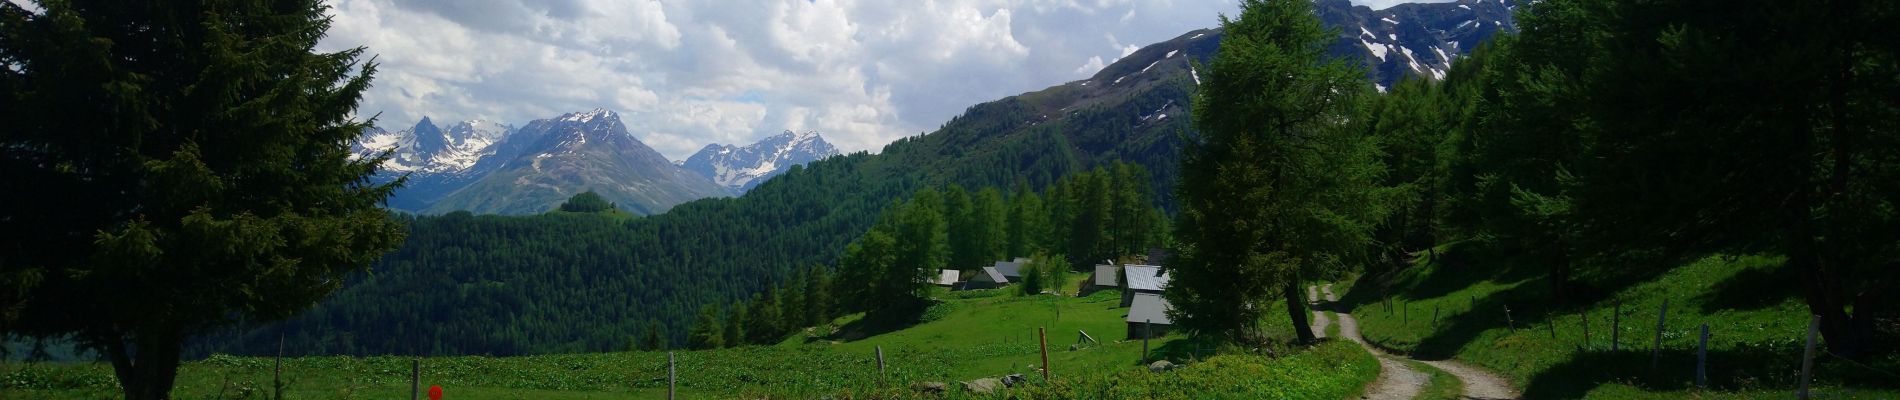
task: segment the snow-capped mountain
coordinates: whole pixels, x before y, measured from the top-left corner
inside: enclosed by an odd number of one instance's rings
[[[1517,0],[1460,0],[1448,3],[1407,3],[1380,10],[1352,5],[1349,0],[1322,0],[1315,2],[1316,11],[1326,25],[1339,29],[1340,38],[1328,49],[1334,56],[1363,56],[1370,76],[1379,90],[1384,91],[1405,75],[1441,80],[1458,57],[1471,51],[1499,32],[1513,32],[1517,29],[1512,15]]]
[[[478,161],[470,170],[484,173],[482,177],[429,206],[426,213],[442,213],[464,210],[479,213],[524,214],[545,212],[553,209],[572,195],[592,190],[618,205],[620,209],[640,214],[660,213],[678,204],[707,197],[730,196],[732,192],[703,177],[680,168],[630,134],[616,112],[600,109],[532,121],[495,147],[493,154]]]
[[[370,156],[382,151],[395,150],[382,166],[384,171],[398,173],[458,173],[469,169],[482,157],[493,153],[492,147],[515,129],[510,126],[486,120],[470,120],[457,123],[446,130],[441,129],[426,117],[409,129],[393,132],[373,128],[352,147],[357,157]]]
[[[772,136],[753,144],[742,147],[732,145],[710,144],[685,160],[676,163],[683,168],[712,180],[716,183],[741,193],[749,190],[771,177],[787,171],[794,165],[800,165],[839,154],[838,150],[826,141],[816,132],[795,133],[788,130],[781,134]]]

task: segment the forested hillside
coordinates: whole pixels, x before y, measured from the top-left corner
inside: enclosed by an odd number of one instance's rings
[[[205,335],[193,343],[193,353],[274,354],[280,334],[286,338],[286,351],[296,354],[503,354],[614,350],[655,328],[671,343],[682,343],[695,311],[704,304],[729,304],[814,265],[835,263],[846,246],[869,228],[882,211],[921,188],[953,184],[969,187],[1045,188],[1062,177],[1120,160],[1147,168],[1152,189],[1170,187],[1179,139],[1187,130],[1184,116],[1195,83],[1188,60],[1209,57],[1218,44],[1219,33],[1204,29],[1140,50],[1092,78],[974,106],[933,133],[897,140],[875,155],[861,152],[825,159],[794,169],[755,188],[742,198],[707,199],[683,204],[661,215],[621,221],[566,215],[502,217],[455,214],[414,219],[407,245],[309,312],[284,322]],[[1168,190],[1154,190],[1158,207],[1172,206]],[[454,294],[456,301],[426,302],[420,299]]]

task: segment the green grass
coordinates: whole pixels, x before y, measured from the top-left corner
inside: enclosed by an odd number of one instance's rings
[[[1142,363],[1142,341],[1127,341],[1118,292],[1101,292],[1088,296],[1022,296],[1005,290],[935,293],[943,301],[926,313],[928,321],[896,331],[847,340],[819,334],[829,328],[812,329],[774,345],[675,353],[682,398],[805,398],[834,395],[844,398],[898,396],[913,382],[934,381],[951,383],[953,397],[963,397],[955,382],[1018,373],[1032,377],[1041,388],[1027,391],[1043,398],[1070,398],[1062,392],[1121,394],[1144,387],[1203,391],[1216,398],[1285,391],[1287,398],[1306,398],[1302,394],[1356,391],[1376,376],[1376,362],[1369,373],[1339,374],[1359,361],[1329,345],[1277,349],[1287,357],[1275,358],[1244,353],[1210,357],[1214,349],[1174,335],[1150,341],[1153,357],[1183,362],[1201,361],[1186,369],[1164,374],[1150,374]],[[507,357],[435,357],[422,359],[422,386],[440,385],[451,399],[573,399],[652,398],[665,396],[666,352],[623,352],[612,353]],[[411,357],[290,357],[284,360],[286,399],[386,399],[407,397]],[[101,363],[0,364],[0,399],[90,399],[115,397],[116,385],[109,366]],[[217,356],[183,365],[174,394],[177,399],[256,399],[270,396],[272,359]],[[1041,357],[1035,332],[1045,327],[1053,382],[1039,381]],[[880,347],[885,354],[885,385],[881,385],[874,355]],[[836,319],[832,325],[849,329],[861,314]],[[1099,342],[1078,344],[1078,331],[1086,331]],[[1228,367],[1257,374],[1236,376]],[[1071,275],[1078,283],[1085,274]]]
[[[1456,400],[1462,398],[1463,384],[1458,378],[1437,368],[1421,362],[1409,360],[1403,361],[1414,370],[1427,374],[1429,378],[1426,386],[1422,388],[1415,400]]]
[[[1604,290],[1583,308],[1550,308],[1547,286],[1537,268],[1496,260],[1449,263],[1424,262],[1397,275],[1390,284],[1391,307],[1383,306],[1377,289],[1355,290],[1340,301],[1351,307],[1368,342],[1423,359],[1455,358],[1495,370],[1521,389],[1527,398],[1674,398],[1690,395],[1713,397],[1790,396],[1796,384],[1808,310],[1796,294],[1795,279],[1780,268],[1781,259],[1762,256],[1704,258],[1635,282]],[[1873,370],[1821,356],[1816,361],[1817,392],[1900,399],[1894,390],[1900,379],[1883,378],[1899,360],[1877,361]],[[1694,389],[1695,348],[1701,324],[1706,323],[1712,329],[1708,352],[1710,392]],[[1652,343],[1656,340],[1658,310],[1666,299],[1670,305],[1661,335],[1659,368],[1650,369]],[[1584,308],[1588,313],[1589,339],[1583,338]],[[1611,351],[1613,317],[1616,322],[1616,350]],[[1441,314],[1433,324],[1434,310]]]

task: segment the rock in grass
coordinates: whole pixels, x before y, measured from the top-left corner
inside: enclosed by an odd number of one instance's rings
[[[993,392],[998,388],[1003,386],[1002,383],[995,378],[983,378],[970,381],[962,382],[965,391],[977,394],[989,394]]]
[[[1149,365],[1150,371],[1155,373],[1164,372],[1169,370],[1175,368],[1174,364],[1166,360],[1157,360]]]
[[[1014,387],[1022,384],[1026,382],[1026,378],[1021,374],[1011,374],[1002,378],[1002,383],[1008,387]]]
[[[947,391],[948,385],[943,382],[920,382],[912,385],[912,389],[922,393],[939,394]]]

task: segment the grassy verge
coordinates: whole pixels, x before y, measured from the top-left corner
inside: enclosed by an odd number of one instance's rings
[[[1421,389],[1415,400],[1455,400],[1463,398],[1463,383],[1456,377],[1439,369],[1418,361],[1403,360],[1413,370],[1428,374],[1430,378],[1425,387]]]
[[[1616,289],[1580,308],[1549,308],[1547,285],[1535,267],[1503,268],[1506,262],[1481,260],[1462,264],[1426,262],[1400,273],[1384,291],[1365,283],[1340,301],[1352,309],[1366,339],[1376,345],[1428,359],[1455,358],[1497,371],[1523,390],[1526,398],[1673,398],[1691,394],[1707,397],[1790,396],[1797,380],[1808,314],[1778,258],[1761,256],[1715,257],[1702,259]],[[1824,357],[1816,358],[1816,385],[1820,393],[1894,398],[1897,381],[1880,371]],[[1710,392],[1693,388],[1699,326],[1706,323],[1711,331],[1708,353]],[[1669,302],[1656,368],[1651,368],[1651,351],[1658,336],[1657,320],[1664,301]],[[1900,365],[1900,360],[1884,360],[1876,365]]]

